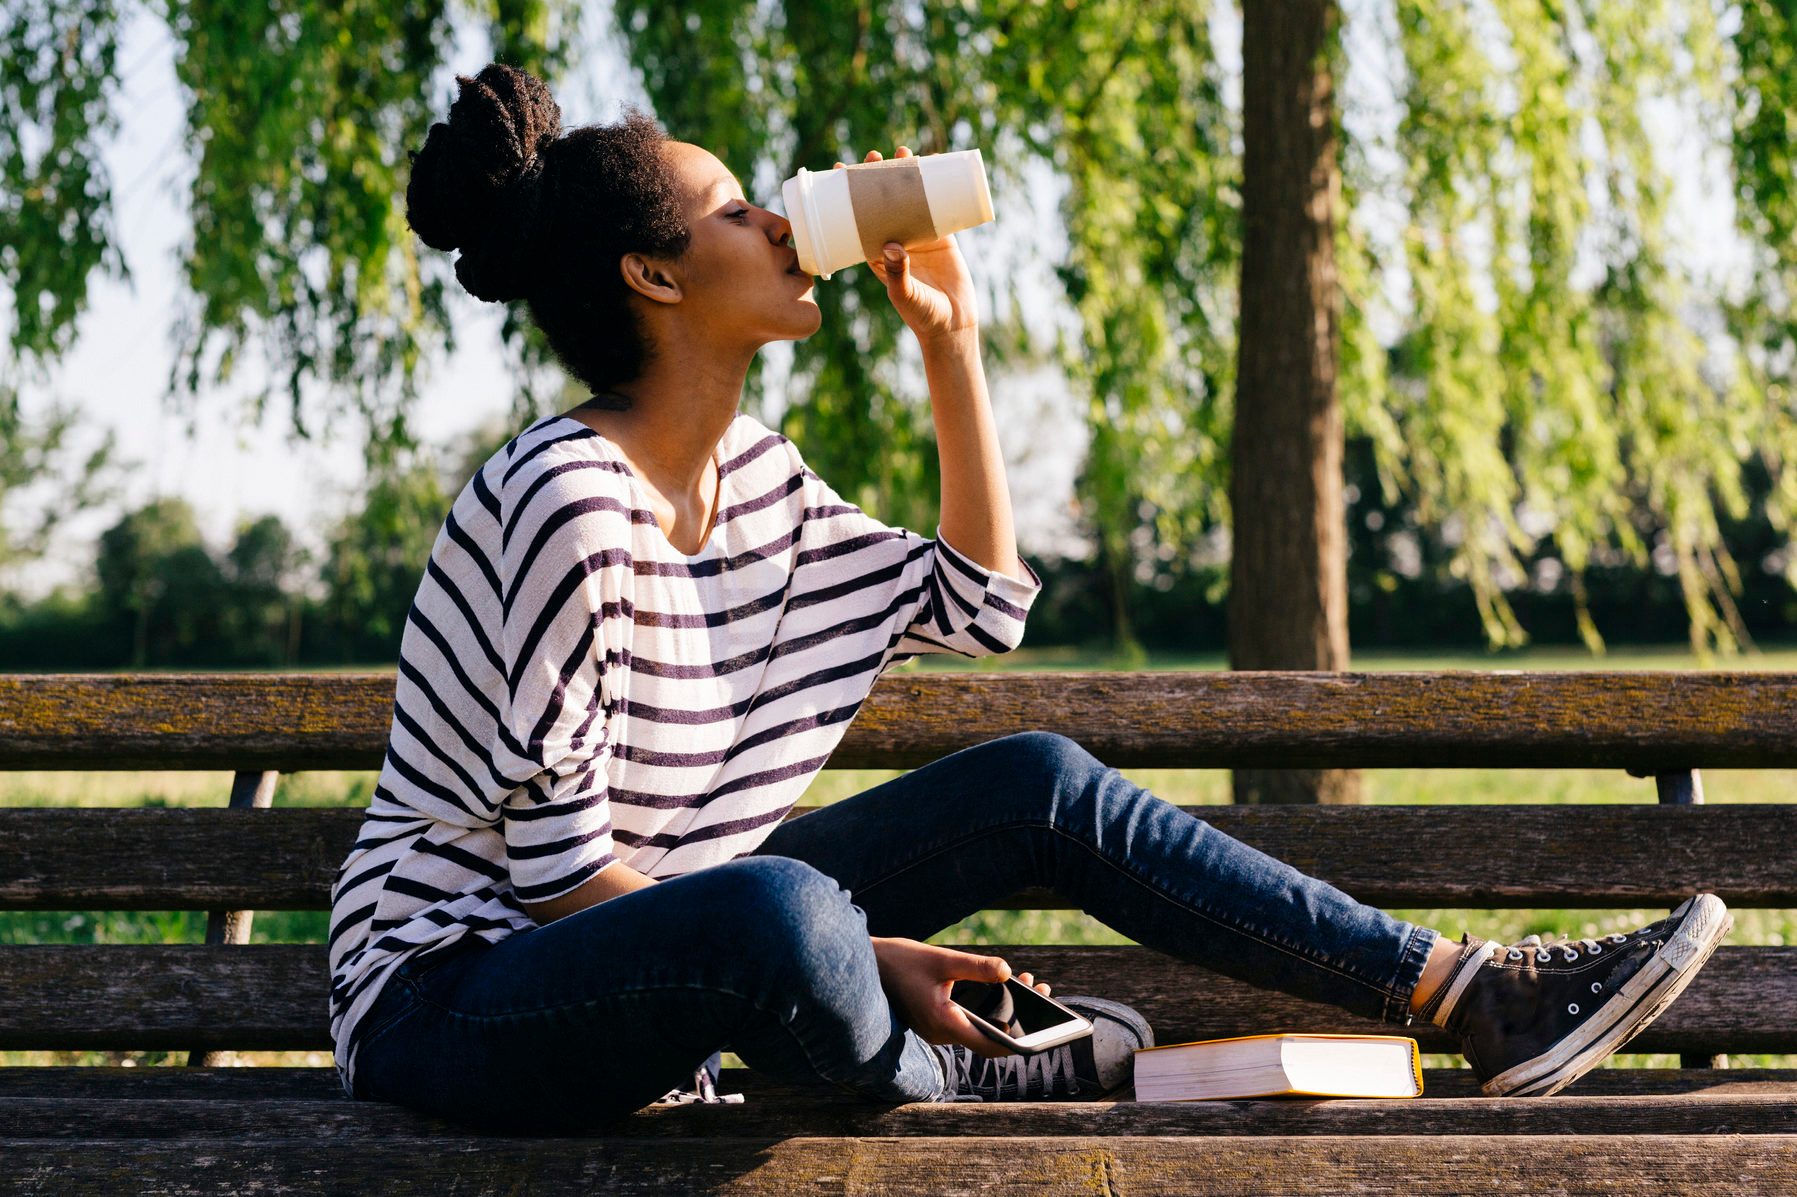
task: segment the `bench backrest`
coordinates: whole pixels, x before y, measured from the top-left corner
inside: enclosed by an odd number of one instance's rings
[[[249,910],[327,910],[330,884],[361,823],[358,809],[267,808],[278,772],[379,768],[391,717],[392,674],[280,675],[0,676],[0,770],[232,769],[238,777],[229,809],[0,809],[0,910],[211,910],[208,945],[0,947],[0,1049],[328,1049],[326,952],[320,944],[246,945]],[[899,674],[878,681],[829,766],[910,768],[980,741],[1032,727],[1061,731],[1117,767],[1610,767],[1677,779],[1698,768],[1797,768],[1797,674],[1527,673],[1041,673]],[[1736,907],[1797,907],[1797,805],[1658,805],[1644,781],[1642,806],[1192,807],[1219,828],[1383,907],[1667,907],[1698,888],[1715,891]],[[1165,1042],[1279,1029],[1385,1030],[1334,1010],[1250,988],[1135,947],[994,946],[1071,992],[1101,992],[1139,1006]],[[1797,1051],[1797,946],[1722,949],[1686,995],[1630,1047],[1688,1054]],[[1432,1027],[1410,1027],[1428,1051],[1452,1048]],[[1022,894],[1014,905],[1059,905],[1050,894]]]

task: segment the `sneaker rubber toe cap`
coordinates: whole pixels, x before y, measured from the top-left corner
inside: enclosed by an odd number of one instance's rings
[[[1133,1079],[1134,1051],[1155,1045],[1150,1024],[1138,1011],[1120,1002],[1085,995],[1062,997],[1056,999],[1075,1010],[1093,1024],[1091,1047],[1099,1084],[1106,1093],[1128,1085]]]

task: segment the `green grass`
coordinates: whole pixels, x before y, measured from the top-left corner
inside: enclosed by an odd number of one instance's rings
[[[1483,651],[1424,649],[1386,649],[1353,653],[1349,668],[1354,671],[1509,670],[1523,669],[1536,671],[1593,670],[1797,671],[1797,643],[1768,644],[1752,652],[1700,662],[1684,645],[1618,646],[1597,657],[1573,646],[1527,647],[1515,650]],[[919,671],[1102,670],[1129,668],[1117,655],[1105,649],[1053,646],[1038,648],[1023,647],[1006,654],[969,659],[952,654],[927,654],[900,668]],[[1228,666],[1223,653],[1155,652],[1142,668],[1155,671],[1224,669]]]
[[[1610,770],[1366,770],[1361,775],[1366,801],[1387,804],[1605,803],[1653,801],[1653,783]],[[118,773],[26,772],[0,775],[0,807],[61,806],[224,806],[232,774],[171,772]],[[203,943],[206,920],[203,912],[0,912],[0,944]],[[1596,659],[1575,649],[1536,649],[1498,654],[1420,652],[1363,654],[1353,662],[1357,670],[1528,669],[1697,669],[1697,662],[1680,648],[1622,649]],[[1435,927],[1455,939],[1464,931],[1508,941],[1530,934],[1582,936],[1632,928],[1658,916],[1653,910],[1392,910],[1399,917]],[[1113,944],[1130,942],[1088,916],[1067,910],[980,913],[932,937],[932,942],[977,947],[983,944]],[[1107,654],[1065,649],[1024,650],[976,660],[932,655],[905,667],[906,671],[1105,670],[1120,667]],[[377,774],[345,770],[282,776],[274,800],[276,806],[366,806]],[[1228,774],[1220,770],[1125,769],[1130,780],[1179,805],[1216,805],[1230,801]],[[1794,777],[1788,771],[1708,771],[1704,779],[1708,802],[1792,802]],[[253,923],[252,942],[324,942],[328,912],[258,912]],[[184,1052],[0,1052],[0,1065],[62,1063],[183,1064]],[[1797,910],[1740,910],[1731,944],[1797,944]],[[826,770],[815,778],[801,801],[808,805],[837,801],[900,775],[894,770]],[[1797,647],[1782,646],[1750,656],[1713,662],[1716,668],[1797,671]],[[244,1052],[242,1062],[329,1066],[329,1052]],[[1161,655],[1147,665],[1154,670],[1217,669],[1225,665],[1220,655]],[[1734,1057],[1737,1066],[1797,1067],[1797,1056]],[[1619,1055],[1612,1066],[1673,1066],[1672,1056]],[[1459,1057],[1430,1057],[1429,1066],[1454,1066]]]

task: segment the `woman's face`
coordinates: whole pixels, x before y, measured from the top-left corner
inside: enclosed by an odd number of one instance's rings
[[[736,178],[715,155],[691,143],[668,141],[662,146],[684,187],[691,240],[687,255],[680,262],[650,261],[650,266],[678,291],[646,290],[641,275],[631,284],[647,296],[668,305],[662,311],[706,330],[706,338],[721,344],[763,344],[777,340],[800,340],[813,334],[821,325],[821,313],[814,299],[812,277],[797,271],[797,253],[791,246],[791,226],[786,218],[747,201]],[[633,270],[632,254],[623,260],[627,278]]]

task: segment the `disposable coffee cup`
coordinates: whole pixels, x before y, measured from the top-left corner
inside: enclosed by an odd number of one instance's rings
[[[783,194],[801,270],[827,280],[838,270],[881,258],[885,243],[896,240],[907,249],[995,219],[980,149],[893,158],[814,173],[802,167],[783,184]]]

